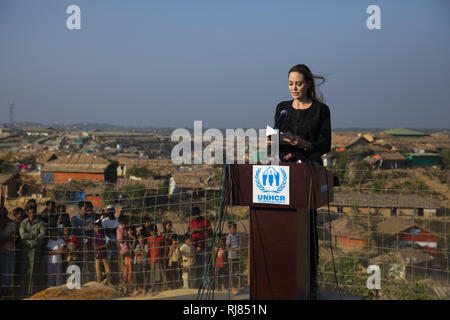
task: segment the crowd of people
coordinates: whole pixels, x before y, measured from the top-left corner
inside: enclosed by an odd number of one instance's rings
[[[215,288],[220,289],[237,288],[239,284],[240,237],[235,222],[228,223],[229,233],[227,237],[214,235],[209,221],[202,214],[198,207],[192,208],[190,221],[185,234],[175,234],[171,220],[163,220],[161,233],[150,217],[143,217],[143,224],[131,224],[130,216],[123,212],[116,217],[115,206],[109,205],[100,212],[95,212],[91,201],[79,201],[78,206],[78,214],[70,218],[64,205],[57,205],[52,201],[47,201],[44,209],[39,215],[36,200],[30,199],[24,208],[18,207],[12,211],[13,219],[8,219],[8,210],[4,207],[0,207],[0,280],[1,288],[0,297],[16,296],[29,296],[47,287],[64,285],[70,275],[66,273],[67,268],[74,265],[81,269],[81,284],[94,281],[120,286],[129,294],[136,295],[164,290],[182,288],[199,288],[204,280],[205,272],[209,271],[209,280],[216,279]]]

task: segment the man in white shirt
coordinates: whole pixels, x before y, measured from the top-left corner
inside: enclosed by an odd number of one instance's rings
[[[58,237],[58,233],[57,229],[51,229],[50,234],[51,238],[48,240],[47,247],[49,249],[48,262],[48,287],[63,285],[62,266],[62,258],[61,253],[65,252],[66,247],[66,243],[63,239]]]
[[[105,218],[101,221],[102,225],[102,226],[105,230],[105,232],[109,238],[110,233],[111,235],[116,234],[116,230],[120,225],[118,221],[119,220],[115,218],[115,209],[114,205],[108,205],[106,209],[106,218]],[[109,229],[115,229],[113,230],[107,230]]]
[[[118,273],[119,275],[118,256],[117,233],[117,229],[121,226],[118,220],[115,216],[115,209],[114,205],[108,205],[106,209],[106,213],[107,217],[102,220],[101,224],[105,231],[105,235],[110,239],[107,240],[110,244],[108,251],[108,257],[112,276],[111,280],[113,284],[118,284],[119,280]]]

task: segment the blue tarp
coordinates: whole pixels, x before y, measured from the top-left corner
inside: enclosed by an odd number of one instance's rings
[[[56,198],[55,200],[59,202],[63,201],[76,202],[82,201],[86,200],[86,196],[84,192],[82,191],[67,191],[65,192],[61,191],[57,193]]]

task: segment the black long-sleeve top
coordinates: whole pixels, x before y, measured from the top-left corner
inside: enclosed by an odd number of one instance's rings
[[[290,152],[294,157],[287,161],[318,162],[322,164],[321,156],[331,150],[331,130],[330,111],[328,106],[318,101],[314,101],[308,109],[296,109],[292,107],[293,100],[280,102],[277,107],[275,117],[276,122],[282,110],[288,111],[288,115],[283,122],[280,129],[281,132],[289,132],[300,137],[309,142],[313,145],[313,149],[307,151],[291,145],[280,144],[280,157],[281,161],[285,161],[284,156]]]

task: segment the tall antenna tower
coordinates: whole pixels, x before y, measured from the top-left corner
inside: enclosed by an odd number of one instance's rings
[[[12,126],[14,122],[14,108],[15,102],[12,100],[10,100],[9,103],[9,125]]]

